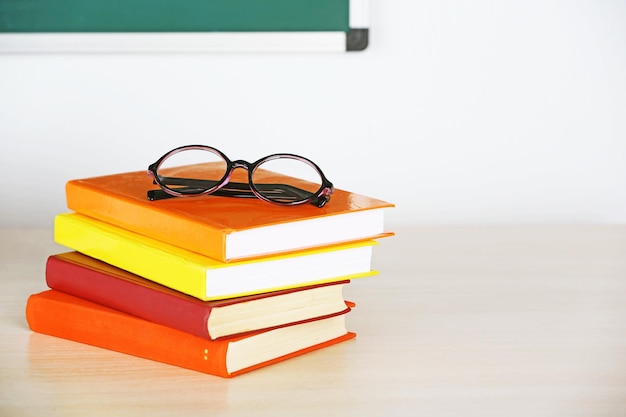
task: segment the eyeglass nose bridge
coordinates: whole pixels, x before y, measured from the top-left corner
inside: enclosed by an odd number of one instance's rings
[[[230,168],[228,171],[226,176],[223,180],[220,185],[219,185],[215,188],[216,190],[223,187],[224,186],[230,182],[232,175],[234,170],[238,168],[242,168],[249,172],[249,169],[251,164],[244,160],[235,160],[237,161],[232,161],[230,164]]]
[[[237,160],[232,162],[232,168],[230,169],[242,168],[248,171],[250,170],[251,164],[248,162],[244,160]]]

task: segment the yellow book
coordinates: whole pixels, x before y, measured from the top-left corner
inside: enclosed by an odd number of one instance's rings
[[[54,226],[54,238],[57,243],[140,276],[202,300],[216,300],[298,287],[375,275],[377,271],[371,269],[372,248],[377,242],[370,240],[242,261],[222,262],[118,227],[77,213],[63,213],[56,216]]]

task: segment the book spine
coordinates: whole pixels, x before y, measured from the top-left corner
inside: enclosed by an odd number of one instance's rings
[[[226,369],[226,357],[229,341],[210,341],[164,326],[120,312],[53,290],[49,290],[42,293],[31,295],[27,301],[26,316],[30,329],[36,332],[140,357],[205,373],[226,377],[230,377]]]
[[[123,230],[111,232],[106,224],[99,225],[96,221],[75,213],[56,215],[54,223],[54,236],[55,242],[92,257],[110,264],[127,271],[197,298],[206,300],[206,269],[187,258],[126,238]]]
[[[178,215],[173,210],[162,210],[153,202],[145,201],[141,202],[83,184],[80,180],[73,180],[66,183],[66,201],[69,209],[143,235],[194,251],[217,260],[226,261],[225,249],[226,233],[216,227],[212,227],[205,221],[199,222],[188,216]]]
[[[126,280],[115,277],[96,269],[85,267],[52,255],[48,258],[46,265],[45,276],[48,287],[72,295],[157,323],[172,327],[199,337],[210,338],[208,331],[207,323],[211,308]]]

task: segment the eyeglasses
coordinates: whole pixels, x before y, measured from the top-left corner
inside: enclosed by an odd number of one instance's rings
[[[332,184],[315,163],[306,158],[297,155],[285,153],[269,155],[252,163],[242,160],[231,161],[225,154],[215,148],[202,145],[191,145],[174,148],[148,167],[148,175],[152,176],[154,183],[160,186],[161,190],[148,190],[147,197],[150,201],[173,197],[185,197],[209,194],[239,198],[255,197],[270,203],[289,206],[310,203],[321,208],[328,202],[334,189]],[[247,183],[245,177],[235,172],[236,167],[247,170]],[[230,182],[231,178],[235,179],[239,178],[243,182]]]

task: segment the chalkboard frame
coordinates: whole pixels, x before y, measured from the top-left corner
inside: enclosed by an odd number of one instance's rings
[[[86,0],[86,4],[98,6],[94,11],[87,9],[83,0],[31,0],[23,4],[20,0],[0,1],[0,53],[61,52],[349,52],[366,50],[369,43],[369,0],[245,0],[186,0],[182,3],[175,0],[151,0],[151,13],[140,13],[125,4],[140,4],[148,0]],[[220,9],[210,16],[207,4],[226,4],[234,10]],[[193,15],[193,5],[206,9],[200,17]],[[264,1],[268,10],[258,11]],[[58,8],[50,12],[50,6],[56,4]],[[248,4],[258,7],[255,12]],[[189,6],[185,11],[179,4]],[[162,8],[154,12],[155,5]],[[252,10],[241,9],[242,5]]]

